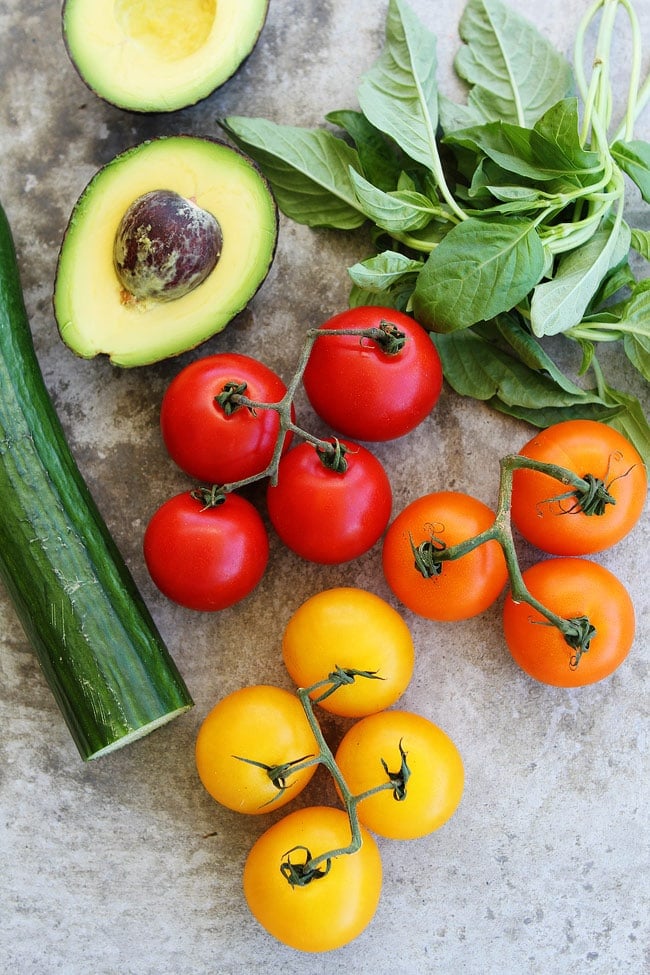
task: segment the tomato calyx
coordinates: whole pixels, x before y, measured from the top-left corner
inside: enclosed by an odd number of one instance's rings
[[[214,485],[210,487],[202,487],[194,489],[190,492],[190,496],[194,499],[200,502],[203,506],[202,510],[206,510],[218,507],[226,502],[227,492],[220,486]]]
[[[577,652],[571,657],[569,665],[571,669],[576,669],[583,654],[589,651],[592,639],[596,636],[596,629],[585,615],[581,617],[573,618],[567,622],[574,627],[574,632],[571,633],[569,626],[564,634],[564,638],[568,645]]]
[[[305,755],[300,758],[275,765],[271,765],[246,757],[234,755],[233,758],[261,769],[265,771],[272,784],[277,788],[278,794],[267,801],[264,806],[270,805],[285,794],[291,784],[289,780],[291,775],[319,762],[319,757],[311,755]]]
[[[433,578],[439,576],[442,570],[442,560],[439,554],[447,549],[447,544],[432,533],[429,538],[425,540],[416,546],[411,535],[409,538],[410,544],[414,559],[414,564],[417,571],[426,579]]]
[[[303,887],[315,880],[321,879],[328,874],[332,863],[332,855],[326,858],[323,866],[320,866],[320,857],[318,863],[313,859],[310,851],[307,847],[299,845],[291,849],[285,853],[279,870],[292,887]],[[293,862],[290,857],[296,851],[304,851],[305,857],[304,862]]]
[[[391,772],[385,760],[381,759],[382,765],[390,783],[393,793],[393,798],[397,801],[405,801],[407,794],[407,783],[410,777],[411,772],[406,760],[406,753],[403,747],[401,738],[398,746],[401,759],[400,769],[396,772]],[[381,787],[377,787],[372,793],[379,791]]]
[[[249,405],[246,401],[242,399],[247,389],[247,382],[242,382],[230,381],[225,383],[220,393],[214,397],[214,400],[223,411],[226,416],[230,416],[244,406]],[[254,413],[254,409],[249,406],[250,411]]]
[[[569,507],[562,510],[563,515],[580,512],[588,516],[603,516],[606,512],[609,505],[616,505],[616,500],[609,491],[612,484],[620,478],[628,476],[635,465],[631,466],[628,470],[607,481],[588,472],[581,478],[582,485],[571,491],[545,500],[544,504],[560,503],[569,499],[573,499],[573,503]]]
[[[339,474],[345,474],[348,467],[346,456],[349,450],[337,437],[332,440],[315,444],[315,448],[321,463],[325,468]]]
[[[587,616],[582,616],[563,620],[564,625],[561,629],[565,642],[576,652],[569,657],[569,666],[571,670],[576,670],[583,655],[589,651],[591,643],[597,632]],[[536,620],[537,625],[558,625],[550,620],[542,621]]]
[[[573,503],[567,508],[562,508],[561,514],[582,513],[589,516],[601,516],[605,514],[608,505],[616,503],[616,499],[610,494],[608,487],[602,479],[588,473],[582,476],[586,486],[584,490],[578,489],[546,499],[543,504],[561,503],[566,500],[573,499]]]
[[[384,680],[377,671],[362,670],[353,668],[343,668],[337,665],[327,678],[317,684],[310,686],[310,695],[321,686],[325,686],[326,690],[322,693],[312,698],[317,704],[326,699],[340,687],[353,684],[358,676],[365,679]]]
[[[367,337],[372,339],[386,355],[396,355],[400,353],[404,347],[407,337],[403,331],[395,324],[383,318],[378,327],[366,330],[370,333]]]

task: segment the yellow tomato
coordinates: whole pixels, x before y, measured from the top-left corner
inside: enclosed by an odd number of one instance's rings
[[[375,839],[362,827],[362,844],[357,852],[333,857],[328,871],[303,886],[292,886],[280,868],[289,861],[300,864],[328,852],[347,847],[350,841],[350,827],[347,814],[340,809],[329,807],[307,807],[293,812],[276,823],[260,837],[251,849],[244,868],[243,887],[248,906],[259,923],[280,942],[306,952],[325,952],[345,945],[358,936],[369,924],[378,906],[382,882],[381,859]]]
[[[359,717],[379,711],[395,703],[405,690],[411,678],[414,664],[414,646],[409,628],[400,614],[376,594],[355,587],[337,587],[320,592],[309,598],[294,612],[285,629],[282,647],[285,665],[298,686],[307,688],[325,679],[338,668],[369,672],[375,676],[356,676],[352,682],[341,687],[320,703],[322,707],[332,713],[349,717]],[[325,688],[321,688],[310,695],[315,699]]]
[[[317,764],[292,773],[291,764],[319,755],[319,747],[298,697],[283,688],[267,685],[254,685],[239,689],[224,698],[208,713],[198,732],[195,749],[197,770],[202,783],[213,798],[224,806],[243,813],[256,814],[268,812],[283,806],[301,792],[313,776]],[[286,771],[275,784],[267,770],[280,769],[286,765]]]
[[[410,712],[394,710],[368,716],[356,723],[343,737],[336,753],[336,762],[349,789],[357,797],[390,780],[388,773],[399,773],[404,761],[408,770],[404,797],[398,800],[394,789],[388,788],[360,800],[357,809],[360,822],[379,835],[393,839],[413,839],[433,832],[450,819],[461,801],[464,783],[463,762],[456,746],[444,731],[422,716]]]

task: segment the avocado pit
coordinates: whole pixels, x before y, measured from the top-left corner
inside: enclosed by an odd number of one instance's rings
[[[218,263],[223,242],[221,228],[215,217],[192,201],[171,190],[157,189],[143,194],[131,204],[122,218],[116,233],[113,253],[115,270],[124,290],[123,301],[146,300],[171,301],[188,294],[206,279]]]

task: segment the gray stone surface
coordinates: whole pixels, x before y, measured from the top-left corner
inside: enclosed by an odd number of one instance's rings
[[[260,588],[244,603],[216,616],[194,614],[166,602],[148,580],[141,553],[143,527],[156,506],[188,482],[165,455],[156,423],[160,399],[170,378],[196,355],[223,350],[252,352],[289,378],[305,329],[344,307],[348,296],[345,268],[365,253],[363,237],[309,231],[283,220],[273,272],[249,308],[220,336],[180,360],[133,371],[118,371],[102,360],[78,361],[59,341],[50,305],[58,247],[73,204],[92,173],[121,149],[158,133],[218,134],[216,118],[229,114],[263,115],[283,122],[316,126],[331,109],[354,105],[357,79],[381,48],[386,3],[372,0],[273,0],[260,44],[239,74],[200,106],[165,117],[141,117],[111,108],[85,89],[67,59],[59,31],[60,5],[52,0],[0,0],[0,195],[14,229],[38,356],[76,457],[197,702],[193,711],[141,741],[87,766],[81,763],[4,591],[0,595],[0,904],[0,971],[12,975],[191,975],[344,970],[362,975],[641,975],[649,970],[648,891],[648,519],[617,548],[597,558],[627,584],[637,603],[638,633],[631,657],[611,679],[580,691],[555,690],[532,682],[515,667],[503,645],[499,603],[480,618],[457,624],[431,624],[405,613],[417,647],[416,674],[401,703],[440,724],[458,744],[466,765],[466,792],[456,816],[434,836],[408,843],[380,841],[386,879],[376,918],[358,940],[333,955],[306,958],[274,942],[249,915],[241,890],[241,872],[247,851],[269,821],[238,816],[218,807],[202,789],[194,769],[193,744],[201,719],[222,695],[246,683],[273,682],[290,687],[279,653],[282,626],[299,603],[319,589],[344,583],[363,586],[390,599],[380,572],[378,547],[356,564],[327,569],[303,564],[273,540],[269,570]],[[445,392],[434,414],[411,436],[377,449],[392,474],[396,510],[428,489],[451,486],[495,503],[499,457],[528,440],[530,428]],[[439,37],[440,83],[449,86],[462,0],[414,0],[414,7]],[[570,57],[575,27],[586,3],[551,0],[532,6],[517,0],[513,6],[527,14]],[[325,777],[318,777],[308,801],[336,802]],[[636,0],[647,43],[650,35],[650,1]],[[628,58],[622,55],[614,71],[617,92],[625,87]],[[303,425],[320,428],[303,401],[298,400]],[[650,132],[648,112],[639,131]],[[343,726],[330,722],[334,740]],[[522,546],[524,563],[535,555]]]

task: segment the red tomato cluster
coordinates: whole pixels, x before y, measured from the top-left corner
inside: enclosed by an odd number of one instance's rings
[[[225,499],[208,488],[186,492],[166,502],[151,518],[144,535],[144,557],[153,581],[170,599],[195,610],[213,611],[229,607],[249,594],[263,578],[270,551],[263,514],[234,488],[267,476],[277,461],[277,473],[267,481],[266,514],[279,539],[299,557],[321,564],[340,564],[360,557],[377,543],[388,526],[393,502],[390,480],[379,459],[363,443],[394,438],[408,433],[430,413],[441,392],[442,371],[437,351],[428,334],[409,316],[380,306],[351,309],[324,324],[312,347],[302,379],[308,397],[336,435],[317,443],[311,436],[295,444],[295,410],[290,403],[291,424],[282,431],[278,408],[288,395],[285,383],[262,362],[242,354],[219,353],[194,361],[177,375],[166,390],[161,407],[161,432],[169,455],[184,472],[207,485],[225,489]],[[359,332],[369,328],[387,336],[386,347]],[[236,401],[243,394],[249,405]]]
[[[329,769],[344,809],[312,804],[290,812],[264,832],[250,850],[243,872],[243,891],[252,914],[276,939],[305,952],[324,952],[349,943],[368,925],[376,911],[382,887],[382,862],[375,835],[392,839],[414,839],[436,831],[452,818],[462,799],[465,769],[457,747],[442,729],[418,713],[393,708],[410,681],[415,653],[410,631],[399,613],[379,597],[362,589],[340,587],[320,592],[299,606],[287,623],[282,642],[284,661],[299,690],[297,695],[270,685],[242,687],[221,699],[205,718],[196,737],[196,767],[204,787],[217,802],[239,812],[257,815],[283,807],[307,788],[319,764]],[[319,705],[333,714],[353,720],[336,746],[329,747],[315,715]],[[353,818],[358,826],[358,843],[353,843]]]

